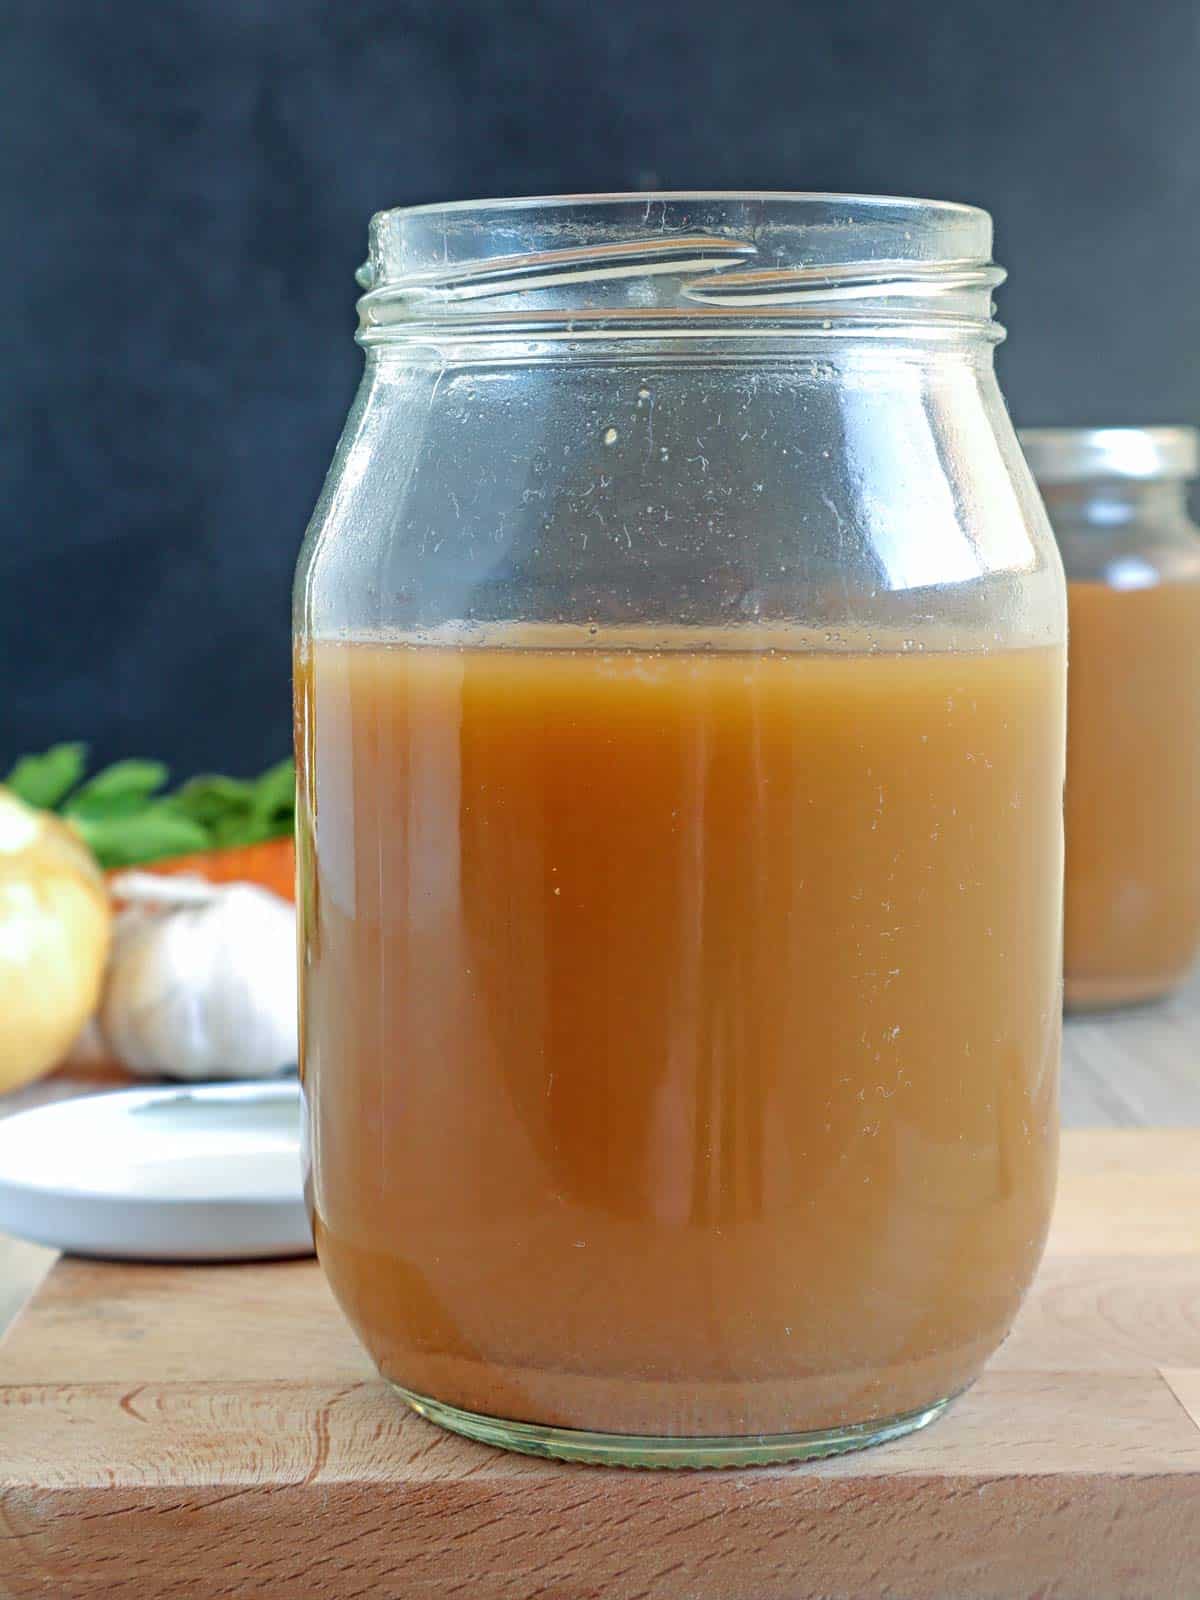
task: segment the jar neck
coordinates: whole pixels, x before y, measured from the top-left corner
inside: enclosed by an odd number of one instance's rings
[[[1195,531],[1189,520],[1187,500],[1188,484],[1183,478],[1146,479],[1111,478],[1059,484],[1042,484],[1042,492],[1049,515],[1056,528],[1102,536],[1142,526],[1160,533],[1176,532],[1191,536]]]
[[[367,376],[384,379],[419,366],[439,371],[461,368],[599,365],[612,368],[693,365],[709,368],[804,367],[835,382],[848,370],[873,370],[885,384],[911,386],[921,373],[970,368],[978,381],[994,383],[995,340],[965,332],[872,329],[810,330],[802,337],[793,329],[729,326],[685,332],[658,328],[598,328],[561,333],[549,330],[479,329],[440,326],[406,330],[395,336],[363,339]]]

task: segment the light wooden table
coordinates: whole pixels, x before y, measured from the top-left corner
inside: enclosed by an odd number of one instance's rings
[[[1062,1110],[1064,1127],[1200,1127],[1200,968],[1179,994],[1160,1004],[1086,1018],[1068,1019],[1064,1031]]]

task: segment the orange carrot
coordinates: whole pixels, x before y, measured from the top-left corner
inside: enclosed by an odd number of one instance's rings
[[[170,876],[185,874],[201,876],[214,883],[250,882],[267,889],[290,901],[294,899],[295,851],[293,837],[286,836],[252,844],[168,858],[140,866],[135,870]]]

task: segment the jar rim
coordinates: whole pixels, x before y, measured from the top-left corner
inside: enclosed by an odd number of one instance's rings
[[[366,344],[448,324],[466,330],[561,331],[565,324],[631,332],[654,328],[679,336],[712,335],[718,323],[789,332],[876,327],[888,333],[926,327],[958,335],[991,329],[991,291],[1005,276],[991,261],[992,221],[986,210],[959,202],[833,192],[696,190],[566,195],[447,202],[381,211],[371,219],[369,260],[360,272],[360,340]]]
[[[1019,429],[1018,436],[1030,468],[1040,485],[1053,485],[1083,482],[1095,479],[1186,480],[1200,473],[1200,431],[1190,425],[1164,425],[1108,427],[1044,427]]]
[[[421,203],[414,205],[382,209],[375,217],[432,215],[440,213],[469,214],[494,210],[556,208],[578,205],[614,205],[629,202],[719,202],[742,201],[799,203],[824,202],[850,203],[864,207],[911,207],[915,210],[975,215],[991,227],[991,213],[970,203],[899,195],[895,196],[849,191],[824,191],[687,189],[683,190],[603,191],[486,198]]]

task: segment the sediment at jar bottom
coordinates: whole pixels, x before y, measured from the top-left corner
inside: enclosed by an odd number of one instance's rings
[[[1128,976],[1067,979],[1064,984],[1064,1010],[1073,1014],[1114,1010],[1152,1004],[1169,996],[1187,980],[1188,968],[1177,972],[1135,977]]]
[[[505,1366],[492,1351],[473,1358],[431,1350],[398,1349],[393,1324],[377,1325],[378,1301],[355,1293],[351,1283],[365,1265],[321,1230],[317,1249],[334,1291],[384,1378],[398,1386],[477,1415],[572,1430],[593,1429],[615,1434],[686,1439],[808,1432],[891,1419],[958,1394],[976,1378],[1007,1332],[1007,1325],[994,1327],[964,1346],[853,1371],[833,1361],[829,1370],[751,1377],[727,1367],[723,1377],[687,1368],[688,1350],[682,1346],[678,1367],[667,1358],[655,1375],[624,1371],[579,1371],[567,1366]],[[761,1360],[748,1353],[745,1359],[761,1372]]]
[[[383,1373],[403,1387],[472,1411],[571,1428],[673,1436],[792,1432],[892,1416],[938,1401],[970,1381],[1008,1328],[1040,1255],[1054,1187],[1061,919],[1063,658],[1057,649],[901,656],[432,648],[317,642],[298,660],[304,1061],[317,1248],[336,1295]]]

